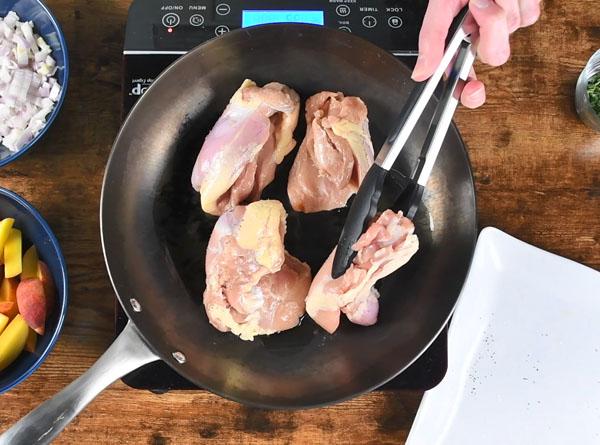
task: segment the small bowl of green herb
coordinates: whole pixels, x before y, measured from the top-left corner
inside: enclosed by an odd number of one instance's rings
[[[591,128],[600,132],[600,49],[593,54],[580,76],[577,83],[575,99],[577,112],[583,122]]]

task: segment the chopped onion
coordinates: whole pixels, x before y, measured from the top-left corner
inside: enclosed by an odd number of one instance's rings
[[[38,47],[42,50],[50,52],[51,50],[51,49],[48,44],[47,44],[43,38],[38,36],[37,41]]]
[[[0,104],[0,123],[5,123],[6,120],[10,117],[11,113],[10,107],[8,105],[4,104]]]
[[[0,34],[4,36],[4,38],[9,39],[12,37],[13,31],[11,27],[4,21],[0,22]]]
[[[18,45],[16,46],[20,46],[26,49],[29,49],[30,47],[29,43],[26,40],[24,36],[20,33],[15,33],[12,38],[12,41]]]
[[[51,87],[51,89],[49,95],[49,99],[54,102],[56,102],[57,101],[60,94],[61,89],[59,84],[58,83],[54,83]]]
[[[18,22],[19,22],[19,18],[17,14],[13,11],[10,11],[4,19],[4,22],[11,28],[15,28]]]
[[[21,31],[30,48],[34,46],[36,46],[36,40],[33,34],[33,29],[32,22],[26,22],[21,24]]]
[[[50,93],[50,85],[47,83],[45,83],[45,84],[38,88],[37,93],[38,96],[43,97],[49,97]]]
[[[41,49],[35,54],[34,58],[35,62],[43,62],[50,53],[52,51],[49,49]]]
[[[5,84],[10,82],[11,80],[11,75],[7,66],[3,66],[1,67],[0,68],[0,83],[4,83]]]
[[[32,80],[33,76],[33,72],[29,70],[25,69],[20,69],[15,71],[11,82],[6,93],[6,96],[14,98],[18,103],[24,103],[27,98],[27,94],[31,85]]]
[[[16,58],[16,61],[19,67],[24,67],[28,65],[29,63],[28,51],[26,47],[21,45],[17,44],[16,49],[14,50]]]
[[[58,68],[55,59],[51,56],[52,50],[42,37],[35,34],[32,22],[21,22],[17,14],[11,10],[4,18],[0,18],[0,144],[12,151],[17,151],[33,139],[46,126],[46,118],[51,112],[60,96],[61,87],[54,76]],[[0,146],[0,159],[6,156]]]

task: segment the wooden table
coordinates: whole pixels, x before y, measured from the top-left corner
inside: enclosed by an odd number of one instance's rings
[[[536,26],[518,32],[513,39],[513,57],[507,65],[496,70],[480,66],[478,71],[488,88],[488,104],[476,111],[460,110],[456,120],[470,151],[477,184],[481,226],[493,225],[532,244],[600,269],[600,135],[586,128],[577,118],[573,103],[574,84],[588,57],[600,46],[600,11],[595,0],[546,0],[544,16]],[[0,429],[4,429],[85,371],[112,341],[114,296],[103,264],[98,219],[100,189],[104,167],[119,126],[121,57],[128,0],[47,0],[64,27],[71,55],[71,78],[68,97],[59,118],[47,136],[28,156],[0,170],[0,184],[26,197],[48,218],[64,249],[70,273],[70,306],[64,331],[53,353],[33,376],[0,399]],[[176,392],[160,395],[130,389],[120,381],[99,396],[65,431],[56,442],[63,444],[189,444],[213,441],[220,443],[404,443],[422,396],[420,392],[375,392],[330,408],[298,412],[271,412],[247,408],[202,391]]]

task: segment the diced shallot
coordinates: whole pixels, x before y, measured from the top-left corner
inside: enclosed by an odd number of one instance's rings
[[[34,46],[36,46],[36,40],[33,34],[33,27],[31,22],[26,22],[21,24],[21,31],[30,48]]]
[[[33,139],[46,126],[46,118],[52,111],[61,94],[61,87],[54,76],[58,69],[55,59],[51,56],[52,50],[43,38],[34,33],[33,22],[21,22],[17,14],[11,10],[4,18],[0,18],[0,144],[12,151],[17,151]],[[0,159],[6,155],[0,146]]]
[[[15,71],[11,82],[9,85],[6,95],[13,98],[18,102],[25,102],[29,88],[31,84],[33,73],[29,70],[24,69],[20,69]]]
[[[29,61],[27,48],[26,47],[19,44],[18,43],[14,51],[16,61],[19,67],[24,67],[28,65]]]
[[[58,83],[54,83],[54,85],[52,85],[49,95],[49,99],[54,102],[56,102],[57,101],[60,94],[61,89],[59,84]]]
[[[4,36],[5,39],[9,39],[12,37],[13,31],[11,27],[5,22],[7,21],[3,21],[1,22],[0,23],[0,34]]]
[[[19,16],[13,11],[10,11],[4,19],[4,21],[10,28],[14,28],[19,20]]]
[[[35,54],[34,58],[35,62],[41,63],[42,62],[47,59],[45,58],[50,54],[51,50],[49,48],[47,49],[41,49]]]

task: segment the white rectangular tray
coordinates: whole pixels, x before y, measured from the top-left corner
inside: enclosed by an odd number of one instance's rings
[[[600,444],[600,273],[594,270],[529,245],[493,228],[486,228],[480,234],[472,266],[451,322],[448,339],[448,371],[443,381],[435,388],[425,393],[407,442],[411,445],[528,444]]]

